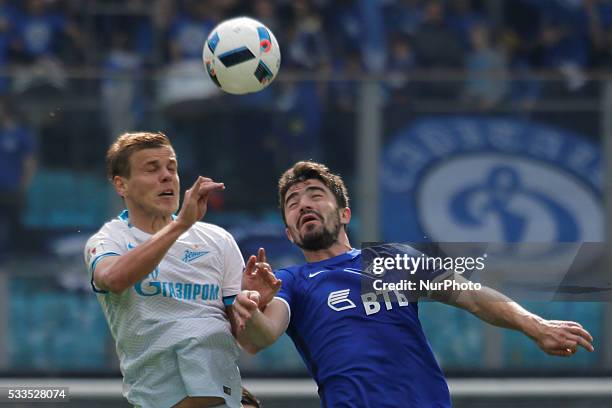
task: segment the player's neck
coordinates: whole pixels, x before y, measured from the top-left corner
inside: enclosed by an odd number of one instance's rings
[[[133,211],[130,209],[128,209],[129,217],[129,223],[142,231],[150,234],[154,234],[156,233],[167,225],[172,221],[172,215],[150,214],[146,214],[139,211]]]
[[[304,256],[308,263],[323,261],[343,254],[352,249],[348,238],[345,233],[341,233],[337,241],[328,248],[320,250],[313,251],[303,250]]]

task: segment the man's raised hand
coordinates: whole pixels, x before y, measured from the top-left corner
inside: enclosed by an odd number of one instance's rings
[[[211,192],[226,189],[223,183],[214,182],[212,179],[205,177],[199,176],[191,188],[186,191],[184,197],[182,205],[177,217],[177,221],[185,225],[186,229],[190,227],[196,222],[203,218],[207,210],[207,202]]]
[[[263,248],[259,248],[257,257],[251,255],[248,260],[244,269],[242,280],[242,290],[257,291],[260,297],[258,304],[259,308],[263,311],[265,307],[274,297],[281,287],[282,281],[276,278],[271,267],[267,262],[265,251]]]

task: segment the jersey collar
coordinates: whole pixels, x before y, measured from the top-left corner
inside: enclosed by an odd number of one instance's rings
[[[318,267],[323,266],[329,266],[351,260],[355,258],[361,254],[361,250],[354,248],[344,253],[331,258],[326,259],[321,261],[311,262],[313,263],[307,263],[308,266],[314,266]]]
[[[126,224],[132,232],[138,239],[145,240],[149,239],[153,235],[141,230],[130,223],[129,218],[129,213],[127,209],[125,209],[118,215],[118,219],[119,219]],[[175,220],[177,216],[173,214],[171,219]]]
[[[127,224],[129,228],[132,228],[133,226],[129,221],[129,213],[127,209],[124,209],[118,216],[118,218]],[[178,217],[174,214],[172,214],[172,220],[174,220]]]

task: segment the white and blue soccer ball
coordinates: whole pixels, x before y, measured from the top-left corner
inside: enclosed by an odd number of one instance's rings
[[[279,45],[272,32],[263,24],[246,16],[227,20],[221,23],[213,29],[204,45],[203,54],[203,61],[210,78],[220,89],[231,94],[244,94],[260,91],[269,85],[277,75],[280,65],[281,57]]]

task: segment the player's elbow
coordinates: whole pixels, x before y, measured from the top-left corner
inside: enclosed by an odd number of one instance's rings
[[[276,337],[268,333],[264,333],[260,332],[255,336],[246,337],[239,338],[239,342],[243,349],[250,354],[257,354],[257,353],[273,344],[276,340]]]
[[[255,342],[248,338],[239,336],[237,339],[239,344],[243,350],[252,355],[256,354],[265,348],[266,348],[266,345]]]
[[[482,314],[482,308],[478,301],[476,301],[472,296],[471,298],[469,294],[463,293],[459,295],[459,296],[455,305],[469,312],[474,315],[479,316]]]
[[[252,344],[251,349],[250,354],[255,354],[264,349],[274,344],[277,338],[273,336],[269,336],[264,338],[259,339],[259,342]]]
[[[257,354],[259,352],[265,348],[263,347],[252,344],[244,344],[242,346],[245,351],[250,354],[253,355]]]
[[[124,280],[119,278],[117,273],[112,273],[112,269],[105,272],[107,273],[101,273],[99,277],[95,281],[96,285],[101,289],[118,295],[122,293],[129,287],[125,284]]]
[[[108,256],[101,260],[93,270],[93,282],[95,287],[99,290],[116,294],[122,294],[129,286],[128,272],[125,266],[121,266],[120,257],[114,257]]]
[[[125,286],[117,284],[113,284],[109,285],[106,285],[107,289],[106,290],[111,293],[118,295],[122,294],[127,288]]]

